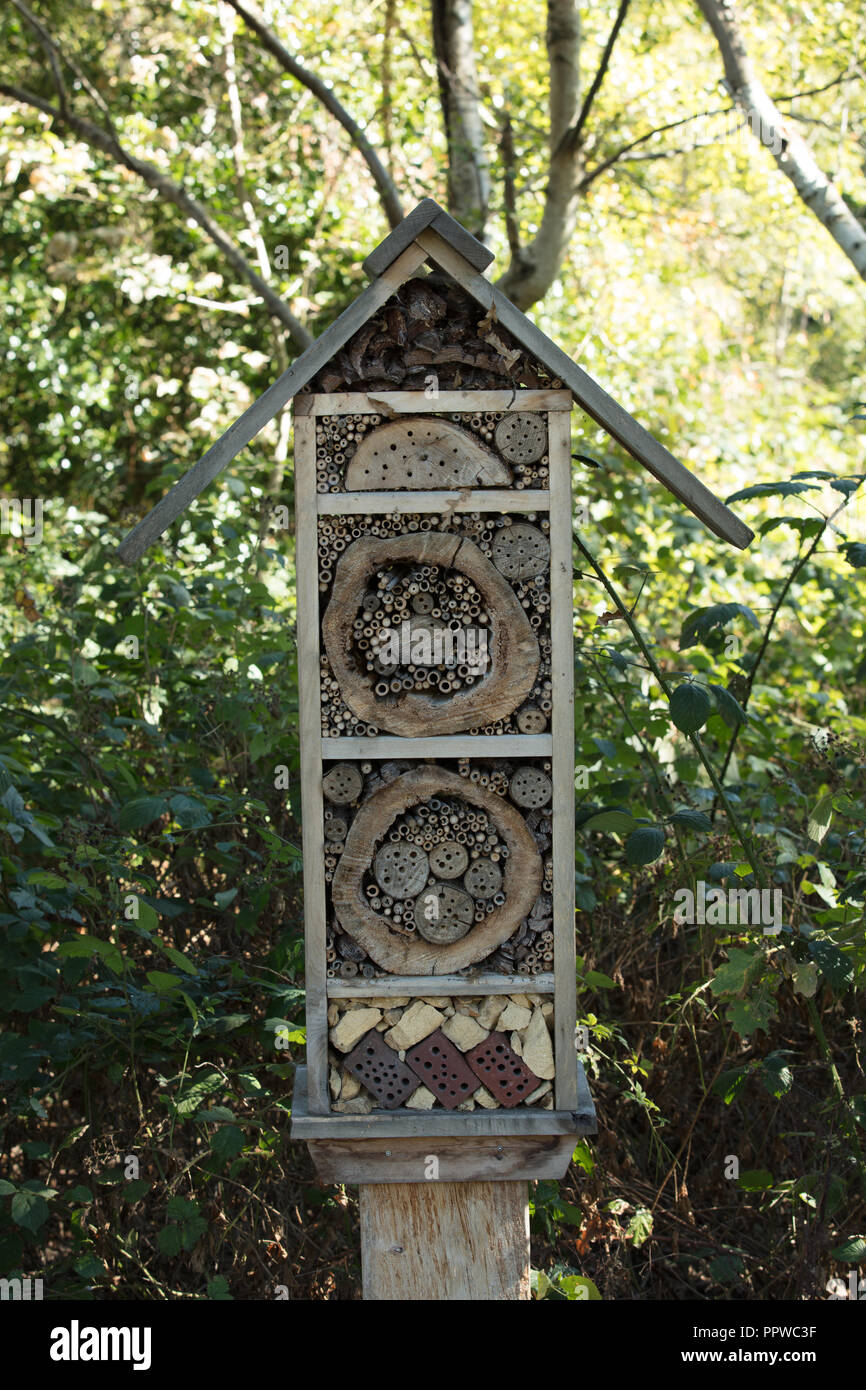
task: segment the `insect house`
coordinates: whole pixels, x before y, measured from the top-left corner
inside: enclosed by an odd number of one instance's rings
[[[752,533],[483,276],[493,256],[432,200],[424,200],[368,257],[369,286],[135,529],[121,550],[134,559],[287,402],[293,399],[307,1009],[307,1064],[296,1076],[291,1135],[308,1143],[320,1176],[328,1182],[395,1183],[499,1181],[564,1175],[578,1136],[595,1130],[594,1111],[576,1049],[571,419],[575,406],[608,433],[719,537],[743,547]]]

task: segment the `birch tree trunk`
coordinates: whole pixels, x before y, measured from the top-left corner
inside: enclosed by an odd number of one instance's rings
[[[771,152],[779,169],[793,185],[801,199],[827,230],[862,278],[866,280],[866,229],[847,205],[831,181],[823,172],[806,144],[766,92],[749,57],[732,0],[696,0],[711,29],[721,52],[726,79],[734,102],[744,114],[753,133]]]

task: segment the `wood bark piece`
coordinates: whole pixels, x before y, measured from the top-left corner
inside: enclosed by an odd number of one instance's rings
[[[409,1183],[360,1184],[360,1221],[364,1298],[368,1301],[528,1300],[530,1296],[528,1191],[525,1181],[426,1182],[421,1178]]]
[[[517,522],[499,531],[492,545],[492,556],[494,565],[507,578],[512,580],[530,578],[545,572],[549,568],[550,552],[549,544],[542,531],[528,523]]]
[[[444,841],[438,845],[430,852],[429,861],[431,870],[438,879],[447,880],[459,878],[466,868],[469,861],[468,853],[464,846],[456,841]]]
[[[358,718],[402,737],[451,734],[473,727],[483,727],[507,716],[526,699],[535,684],[539,666],[539,647],[527,617],[509,584],[474,543],[454,534],[432,532],[383,538],[363,537],[348,547],[337,564],[331,598],[322,622],[323,643],[344,701]],[[470,578],[481,592],[490,620],[488,643],[489,669],[478,683],[451,696],[434,697],[413,691],[377,698],[368,676],[357,669],[352,651],[353,626],[371,575],[388,565],[407,561],[457,569]]]
[[[511,462],[520,463],[534,463],[543,456],[547,447],[547,429],[543,416],[522,412],[507,415],[498,423],[494,432],[494,439],[497,447],[502,455]]]
[[[332,883],[332,900],[340,925],[378,965],[395,975],[440,975],[456,971],[483,959],[510,937],[531,909],[542,887],[542,860],[521,815],[500,797],[477,784],[439,767],[422,766],[403,774],[363,803],[353,822]],[[376,846],[399,815],[430,796],[448,794],[486,811],[509,850],[503,881],[504,903],[468,932],[463,939],[447,946],[397,936],[368,906],[363,893],[363,877],[374,856]]]
[[[448,883],[437,882],[422,892],[416,902],[414,916],[416,928],[424,939],[435,944],[448,944],[461,940],[467,934],[474,922],[474,902],[466,892]]]
[[[452,422],[438,418],[413,418],[398,420],[379,427],[367,434],[359,445],[346,471],[345,484],[347,491],[360,491],[401,488],[416,490],[503,484],[511,483],[511,472],[500,458],[470,431]]]
[[[500,890],[502,883],[502,874],[497,864],[486,858],[479,858],[472,863],[464,878],[464,888],[475,898],[486,900],[492,897]]]
[[[531,767],[522,767],[513,775],[509,788],[509,795],[516,804],[527,809],[538,809],[550,802],[552,795],[552,781],[542,770]]]
[[[353,763],[342,762],[333,767],[324,775],[322,786],[325,797],[333,803],[339,805],[350,804],[357,800],[363,789],[363,779],[357,767]]]
[[[428,879],[428,857],[420,847],[414,844],[387,844],[379,851],[374,862],[374,875],[380,888],[393,898],[402,899],[413,897],[423,889]]]

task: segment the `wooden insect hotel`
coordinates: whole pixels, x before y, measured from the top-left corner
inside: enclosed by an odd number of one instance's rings
[[[307,1066],[297,1073],[291,1134],[306,1141],[326,1181],[373,1183],[559,1177],[565,1172],[578,1136],[595,1130],[595,1114],[576,1050],[571,422],[574,405],[600,425],[720,537],[744,547],[752,534],[693,476],[482,276],[493,256],[434,202],[425,199],[365,261],[370,285],[136,528],[121,550],[135,558],[289,399],[293,398],[307,1005]]]

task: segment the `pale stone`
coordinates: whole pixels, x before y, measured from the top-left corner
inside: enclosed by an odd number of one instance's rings
[[[383,1032],[388,1029],[389,1025],[387,1021],[383,1017],[376,1026],[376,1031]]]
[[[442,1033],[464,1053],[485,1040],[488,1034],[475,1020],[468,1016],[455,1013],[453,1017],[449,1018],[442,1026]]]
[[[529,995],[525,994],[513,994],[508,996],[511,1001],[520,1007],[531,1009],[533,1001]]]
[[[554,1058],[551,1040],[541,1008],[536,1008],[533,1013],[531,1022],[524,1036],[523,1049],[523,1059],[528,1067],[538,1076],[543,1079],[551,1079],[555,1076]]]
[[[540,1108],[547,1110],[552,1110],[555,1108],[554,1097],[551,1093],[543,1099],[540,1104]]]
[[[523,1057],[523,1046],[521,1036],[516,1031],[511,1033],[510,1041],[510,1045],[512,1049],[518,1056]]]
[[[385,1041],[396,1050],[407,1049],[419,1042],[437,1029],[444,1021],[444,1015],[437,1009],[419,1000],[404,1012],[398,1024],[391,1028],[385,1035]]]
[[[404,1103],[406,1108],[418,1110],[430,1110],[435,1104],[435,1097],[425,1086],[421,1085]]]
[[[480,1108],[489,1109],[498,1108],[498,1104],[491,1094],[483,1086],[473,1093],[472,1098]]]
[[[327,1020],[329,1027],[335,1026],[340,1015],[339,1006],[335,1001],[328,1006],[327,1015]]]
[[[546,996],[537,993],[527,994],[526,998],[529,1004],[534,1005],[538,1005],[542,1004],[547,996]]]
[[[455,1005],[455,1011],[465,1016],[477,1018],[480,1012],[478,1004],[473,1001],[468,999],[458,998]]]
[[[358,1114],[369,1114],[373,1109],[373,1099],[368,1095],[361,1095],[349,1100],[340,1100],[334,1103],[333,1108],[337,1113]]]
[[[548,1001],[541,1004],[542,1014],[545,1020],[552,1019],[554,1015],[554,1006],[552,1002]]]
[[[392,1027],[398,1023],[400,1018],[402,1015],[402,1009],[398,1008],[394,1008],[386,1011],[384,1015],[384,1019],[388,1027]]]
[[[457,1109],[459,1111],[471,1111],[475,1109],[475,1102],[471,1097],[458,1104]]]
[[[340,1100],[347,1101],[353,1099],[358,1096],[361,1090],[361,1084],[357,1077],[345,1069],[341,1069],[341,1081]]]
[[[498,1021],[498,1029],[502,1031],[521,1031],[529,1026],[532,1015],[532,1010],[517,1004],[510,998]]]
[[[364,1002],[371,1007],[376,1007],[384,1009],[389,1009],[397,1002],[391,996],[383,996],[379,997],[367,997]]]
[[[539,1101],[544,1097],[549,1094],[552,1088],[552,1083],[549,1081],[543,1081],[541,1085],[530,1095],[526,1097],[524,1104],[531,1105]]]
[[[340,1051],[345,1053],[351,1050],[359,1040],[379,1022],[382,1016],[379,1008],[366,1008],[355,1009],[343,1014],[338,1024],[331,1031],[330,1035],[333,1045]]]
[[[421,996],[421,1002],[442,1009],[452,1004],[451,997],[439,996],[425,997]]]
[[[329,1088],[332,1099],[336,1100],[340,1097],[341,1084],[339,1071],[332,1066],[329,1071]]]
[[[453,1006],[450,1005],[444,1008],[443,1012],[446,1018],[453,1017],[456,1011]]]
[[[506,1005],[506,999],[501,996],[488,996],[482,1000],[475,1016],[480,1026],[492,1031],[497,1027],[498,1021]]]

